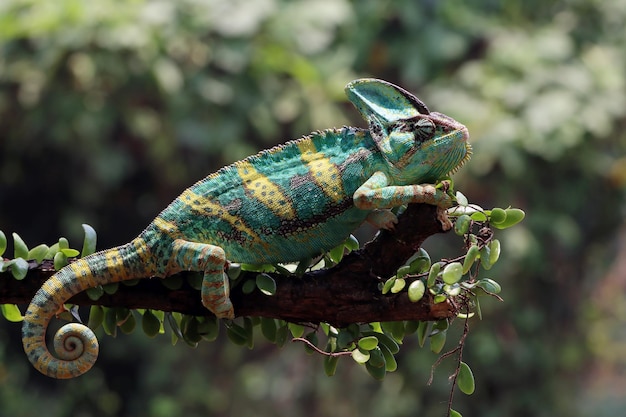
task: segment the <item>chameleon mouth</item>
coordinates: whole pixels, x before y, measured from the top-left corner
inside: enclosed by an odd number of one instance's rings
[[[465,144],[465,154],[458,164],[457,164],[455,168],[454,167],[450,173],[450,175],[451,175],[455,173],[466,163],[471,159],[471,156],[473,152],[472,146],[467,142]]]

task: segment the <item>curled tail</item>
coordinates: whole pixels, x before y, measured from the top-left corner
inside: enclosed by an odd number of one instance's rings
[[[71,323],[64,326],[54,336],[54,349],[58,358],[52,355],[46,345],[46,332],[49,322],[60,310],[65,302],[75,295],[89,288],[105,284],[150,276],[155,272],[150,252],[144,240],[138,237],[128,244],[91,255],[76,261],[60,270],[46,281],[33,297],[25,315],[22,330],[22,338],[24,349],[28,358],[35,368],[45,375],[56,378],[65,379],[76,377],[88,371],[95,363],[99,349],[96,336],[88,327],[77,323]]]

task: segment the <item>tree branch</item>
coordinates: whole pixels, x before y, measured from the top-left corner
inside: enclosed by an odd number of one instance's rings
[[[231,296],[237,316],[258,316],[278,318],[294,322],[325,322],[338,326],[356,323],[379,321],[418,320],[437,320],[456,315],[454,304],[447,302],[434,304],[429,292],[419,303],[410,303],[406,293],[382,295],[378,285],[394,274],[398,267],[414,254],[428,237],[443,232],[438,210],[433,206],[422,204],[413,204],[400,216],[394,232],[381,231],[374,240],[361,249],[346,256],[339,265],[331,269],[309,272],[300,278],[271,273],[277,284],[276,295],[266,296],[257,290],[245,295],[237,285],[232,289]],[[185,283],[179,290],[166,289],[158,279],[143,279],[136,286],[121,285],[113,295],[105,294],[95,302],[82,293],[77,295],[68,302],[80,305],[102,305],[110,307],[145,308],[203,316],[212,314],[201,305],[199,292]],[[30,269],[26,279],[17,282],[9,273],[0,274],[0,304],[28,304],[36,291],[46,279],[54,273],[49,262]]]

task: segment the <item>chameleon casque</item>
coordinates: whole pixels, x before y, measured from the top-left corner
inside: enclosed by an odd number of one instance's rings
[[[368,123],[368,129],[349,127],[320,131],[259,153],[220,169],[187,189],[156,217],[139,236],[129,243],[82,258],[61,269],[45,282],[32,299],[25,315],[22,332],[23,346],[30,362],[43,374],[57,378],[73,378],[92,368],[98,354],[98,342],[93,332],[83,324],[71,323],[60,328],[54,339],[55,357],[47,349],[45,335],[49,322],[72,296],[88,288],[109,283],[145,277],[165,277],[183,270],[204,272],[201,294],[203,305],[220,318],[233,319],[235,315],[229,296],[229,283],[225,272],[230,262],[261,264],[297,261],[320,254],[340,244],[363,222],[367,221],[379,228],[392,228],[397,219],[389,209],[408,203],[426,203],[445,208],[452,205],[449,195],[430,184],[459,168],[470,156],[469,134],[465,126],[443,114],[429,111],[419,99],[403,89],[385,81],[374,79],[357,79],[346,86],[346,94]]]

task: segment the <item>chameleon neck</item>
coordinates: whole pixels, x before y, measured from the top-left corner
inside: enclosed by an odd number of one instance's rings
[[[74,323],[61,328],[55,337],[55,350],[58,358],[52,355],[46,346],[45,335],[48,324],[71,297],[87,289],[100,285],[150,276],[155,269],[146,242],[140,237],[127,244],[82,258],[61,270],[48,279],[36,293],[27,310],[22,328],[24,349],[29,359],[36,369],[47,375],[58,378],[71,378],[81,374],[91,368],[97,357],[98,347],[97,339],[91,330],[83,326],[79,330]]]

